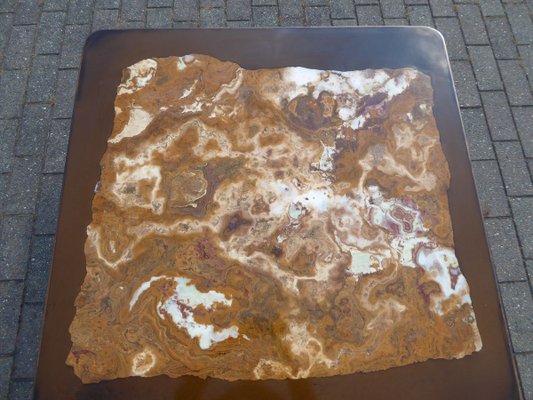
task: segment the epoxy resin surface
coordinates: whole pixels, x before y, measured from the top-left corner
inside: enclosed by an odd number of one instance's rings
[[[227,379],[275,379],[317,377],[379,370],[434,358],[460,358],[482,348],[467,284],[456,259],[447,199],[450,176],[432,111],[431,78],[412,68],[337,72],[293,67],[264,70],[246,70],[233,63],[199,55],[190,56],[143,60],[125,70],[115,101],[115,123],[101,165],[103,171],[95,192],[85,248],[88,272],[76,302],[76,315],[70,329],[73,345],[67,360],[84,383],[130,376],[189,375]]]

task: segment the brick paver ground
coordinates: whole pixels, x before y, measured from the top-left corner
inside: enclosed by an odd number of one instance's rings
[[[0,399],[30,399],[32,391],[45,293],[52,249],[71,116],[83,43],[89,34],[100,29],[263,26],[422,25],[434,27],[443,34],[447,43],[479,195],[484,214],[488,238],[501,291],[525,399],[533,400],[533,209],[533,4],[532,0],[21,0],[0,0],[0,364]]]

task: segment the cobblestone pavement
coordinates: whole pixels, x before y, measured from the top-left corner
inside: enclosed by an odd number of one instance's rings
[[[0,331],[0,399],[31,399],[47,280],[49,269],[71,117],[82,49],[86,37],[93,31],[110,28],[136,28],[331,25],[427,25],[440,30],[447,42],[478,190],[484,214],[487,233],[511,334],[512,342],[526,399],[533,399],[533,234],[533,45],[533,0],[350,0],[11,0],[0,0]]]

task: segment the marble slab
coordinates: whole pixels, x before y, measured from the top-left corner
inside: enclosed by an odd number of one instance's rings
[[[456,259],[447,198],[450,176],[433,113],[433,93],[430,77],[412,68],[337,72],[294,67],[245,71],[236,64],[201,55],[184,56],[143,60],[125,69],[115,102],[115,124],[101,163],[102,173],[95,192],[85,248],[88,272],[76,302],[76,315],[70,329],[73,344],[67,362],[85,383],[131,376],[182,375],[210,376],[229,380],[303,378],[375,371],[436,358],[461,358],[482,348],[467,284]]]

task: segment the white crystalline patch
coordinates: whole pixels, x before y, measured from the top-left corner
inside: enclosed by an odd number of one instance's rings
[[[159,280],[164,279],[169,279],[169,277],[165,276],[158,276],[156,277],[151,277],[149,281],[145,282],[142,283],[139,287],[134,293],[130,301],[129,306],[130,311],[136,303],[141,295],[143,293],[148,289],[149,289],[152,283]]]
[[[471,304],[471,300],[468,291],[467,281],[458,269],[458,262],[452,248],[437,247],[433,248],[425,247],[421,247],[416,255],[416,261],[418,265],[425,269],[433,281],[437,282],[441,289],[441,293],[432,295],[431,299],[433,308],[435,312],[441,315],[448,311],[443,309],[443,302],[454,296],[459,297],[461,301],[459,305],[466,304]],[[457,274],[457,279],[454,287],[452,287],[452,280],[450,270],[455,270]]]
[[[178,302],[194,309],[202,304],[206,310],[210,311],[214,304],[218,303],[229,307],[233,300],[225,298],[224,294],[212,290],[206,293],[198,291],[196,287],[190,283],[190,279],[178,277],[173,279],[177,283],[174,295],[168,299],[161,305],[160,310],[165,312],[170,315],[174,323],[178,326],[186,329],[191,338],[199,338],[199,345],[201,349],[209,349],[214,343],[223,341],[229,338],[238,338],[238,326],[232,326],[228,328],[216,331],[213,325],[200,324],[195,321],[192,313],[185,311],[178,306]]]
[[[289,333],[283,338],[285,342],[289,343],[291,351],[293,354],[307,358],[308,362],[308,367],[305,369],[301,369],[295,374],[289,371],[290,372],[289,377],[296,379],[304,378],[308,377],[310,372],[314,365],[319,364],[324,364],[329,368],[333,367],[337,364],[338,360],[333,360],[326,356],[323,351],[323,347],[321,341],[314,337],[309,331],[307,323],[299,323],[292,321],[289,324]],[[261,360],[254,371],[256,376],[260,375],[263,360]]]
[[[320,170],[325,172],[332,171],[334,166],[333,163],[333,157],[336,152],[336,147],[327,146],[322,142],[323,150],[319,163],[313,163],[312,166]]]
[[[356,108],[354,107],[339,107],[338,110],[338,115],[341,120],[345,121],[352,120],[356,112]]]
[[[360,251],[350,248],[351,258],[351,263],[349,268],[349,272],[357,276],[364,275],[376,272],[383,269],[382,264],[383,259],[386,259],[383,255]]]
[[[129,72],[129,77],[124,83],[120,84],[117,94],[120,95],[125,94],[129,94],[133,93],[147,85],[150,81],[155,75],[157,68],[157,62],[152,59],[145,59],[127,68]]]
[[[107,141],[110,143],[117,143],[126,138],[133,137],[138,135],[143,132],[150,123],[153,120],[154,116],[143,109],[139,107],[132,107],[130,110],[129,119],[122,131],[112,138]]]
[[[343,94],[351,92],[349,83],[343,74],[344,73],[337,73],[331,72],[326,78],[322,79],[315,83],[315,89],[313,92],[313,97],[317,99],[322,92],[327,92],[334,95],[338,95]]]
[[[293,83],[297,86],[306,86],[312,83],[319,81],[323,72],[324,71],[319,70],[306,68],[302,67],[286,67],[283,72],[283,80]]]
[[[202,103],[198,101],[196,101],[191,104],[182,106],[182,111],[185,113],[193,113],[198,112],[202,110]]]
[[[122,204],[133,205],[146,208],[150,208],[155,213],[160,215],[163,211],[163,207],[165,200],[165,196],[158,196],[162,180],[160,167],[155,165],[142,165],[127,169],[128,170],[116,174],[115,182],[112,187],[112,192]],[[141,181],[147,181],[151,183],[150,199],[143,198],[138,192],[138,186]]]
[[[407,70],[406,72],[393,79],[388,80],[384,86],[382,90],[387,94],[389,99],[403,92],[409,85],[412,80],[416,77],[416,73],[411,70]]]
[[[177,69],[180,70],[184,70],[187,66],[187,65],[184,60],[183,57],[178,57],[177,64]]]
[[[356,90],[360,95],[364,96],[372,94],[375,90],[381,86],[389,79],[389,75],[385,72],[380,70],[375,72],[373,76],[369,74],[364,71],[353,71],[342,73],[346,77],[352,89]]]
[[[237,326],[232,326],[226,329],[216,330],[214,325],[202,324],[195,321],[191,311],[201,305],[209,312],[216,303],[225,306],[231,306],[232,300],[226,298],[224,294],[211,290],[208,292],[201,292],[191,283],[190,279],[181,277],[171,277],[162,275],[150,278],[150,280],[142,283],[134,293],[130,301],[130,311],[138,300],[141,295],[150,287],[153,282],[163,279],[172,280],[176,283],[174,294],[158,305],[156,310],[159,317],[163,319],[165,315],[169,315],[174,323],[179,327],[186,329],[191,338],[199,338],[199,347],[204,350],[210,348],[214,343],[223,341],[229,338],[237,338],[239,335]]]
[[[359,115],[359,116],[352,120],[351,121],[349,126],[354,130],[363,127],[364,123],[365,123],[366,119],[365,115]]]
[[[156,357],[152,351],[148,349],[146,349],[135,355],[132,361],[132,374],[138,376],[143,376],[149,371],[153,368],[156,362]]]

